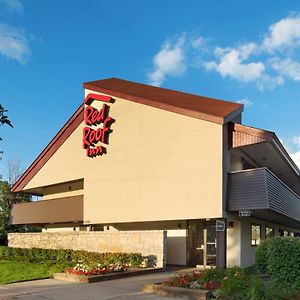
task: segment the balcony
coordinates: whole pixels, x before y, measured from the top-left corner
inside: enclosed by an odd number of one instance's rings
[[[10,225],[21,225],[19,224],[36,225],[50,224],[61,223],[77,223],[83,221],[83,196],[72,196],[74,197],[69,197],[25,203],[15,204],[12,209],[9,222]]]
[[[273,222],[300,229],[300,197],[277,177],[267,168],[258,168],[230,173],[229,176],[227,206],[227,210],[233,212],[245,211],[246,210],[252,212],[252,216],[255,217]]]

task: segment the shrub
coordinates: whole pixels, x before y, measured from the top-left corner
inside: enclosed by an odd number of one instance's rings
[[[217,269],[207,269],[205,272],[203,280],[206,282],[210,282],[209,281],[221,283],[225,275],[226,270],[225,269],[221,269],[215,268]]]
[[[6,246],[7,244],[7,234],[5,233],[0,233],[0,245],[2,246]]]
[[[239,300],[242,299],[244,300],[249,299],[250,288],[252,288],[251,283],[251,279],[252,275],[251,275],[244,269],[238,267],[234,267],[226,270],[225,275],[223,279],[221,288],[218,293],[218,296],[225,299]]]
[[[268,271],[268,265],[269,249],[270,245],[274,240],[274,238],[270,238],[263,241],[257,246],[255,254],[255,265],[257,270],[262,273],[267,273]]]
[[[300,239],[293,237],[278,237],[273,239],[272,243],[268,244],[268,259],[267,268],[273,282],[283,288],[289,288],[300,289]]]
[[[0,259],[14,260],[18,260],[34,262],[53,261],[65,263],[71,262],[75,263],[80,262],[90,264],[99,264],[108,265],[112,263],[115,264],[127,264],[133,267],[139,267],[144,259],[141,253],[103,253],[82,251],[66,249],[52,249],[30,248],[31,249],[23,248],[13,248],[4,246],[0,246]]]

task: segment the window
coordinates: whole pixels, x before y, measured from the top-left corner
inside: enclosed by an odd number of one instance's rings
[[[292,237],[296,236],[295,235],[294,232],[291,232],[290,235]]]
[[[266,239],[269,238],[274,237],[274,228],[266,226],[265,231],[265,235]]]
[[[261,227],[260,225],[256,225],[252,224],[251,227],[251,245],[254,246],[258,245],[260,243],[261,239]]]
[[[289,231],[281,229],[279,229],[279,234],[281,237],[284,236],[289,236]]]

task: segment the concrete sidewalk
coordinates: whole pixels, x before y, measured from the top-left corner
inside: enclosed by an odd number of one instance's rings
[[[172,273],[168,272],[162,272],[164,273],[159,273],[126,278],[89,284],[63,282],[52,279],[39,280],[35,281],[30,281],[5,285],[0,285],[0,299],[11,299],[34,300],[38,300],[45,299],[50,300],[54,299],[79,300],[91,300],[95,299],[102,300],[135,300],[139,299],[144,300],[166,300],[175,299],[172,297],[164,297],[141,293],[142,285],[159,282],[167,278]]]

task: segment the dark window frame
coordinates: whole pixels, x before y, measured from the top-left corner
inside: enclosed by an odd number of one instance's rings
[[[250,226],[250,240],[251,246],[254,246],[255,247],[259,245],[262,239],[262,225],[253,223],[251,223]],[[252,232],[253,227],[259,227],[259,240],[257,239],[253,239],[253,237],[252,234],[253,230]],[[253,240],[256,242],[254,243],[253,244]]]
[[[275,228],[271,226],[265,226],[265,238],[267,238],[265,239],[270,238],[275,236]],[[268,237],[267,234],[267,229],[271,229],[272,231],[272,236],[270,236]]]

